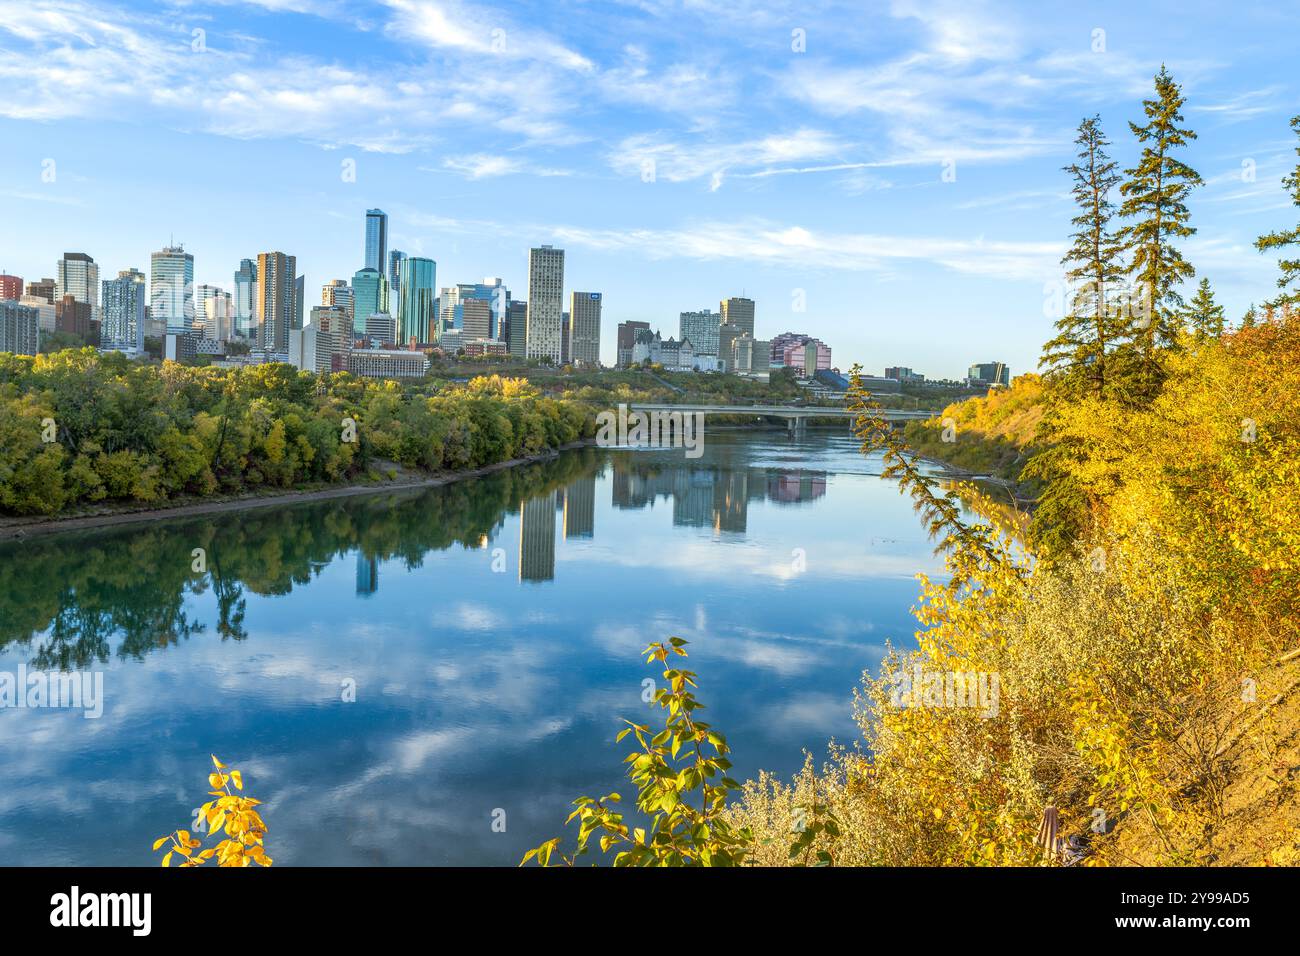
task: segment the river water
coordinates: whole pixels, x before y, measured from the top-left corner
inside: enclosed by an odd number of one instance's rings
[[[157,865],[149,844],[176,826],[191,829],[193,809],[206,799],[210,752],[242,769],[247,793],[264,801],[268,849],[278,865],[514,865],[526,849],[564,832],[569,800],[619,789],[630,804],[635,790],[622,776],[621,717],[658,722],[643,698],[644,680],[658,676],[639,653],[651,641],[685,637],[707,719],[729,736],[737,778],[797,771],[806,748],[820,759],[829,740],[855,740],[850,698],[863,670],[877,666],[886,641],[911,645],[917,571],[937,572],[939,563],[909,504],[845,431],[714,430],[697,460],[678,451],[575,450],[548,461],[424,491],[394,492],[51,536],[0,546],[0,680],[67,674],[86,681],[82,708],[0,708],[0,864]],[[97,680],[101,715],[87,718]]]

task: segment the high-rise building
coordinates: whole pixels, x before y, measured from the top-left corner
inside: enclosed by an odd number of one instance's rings
[[[692,312],[680,312],[679,317],[679,339],[691,341],[696,355],[719,355],[719,328],[722,323],[721,314],[705,309]]]
[[[10,300],[17,301],[23,294],[23,281],[21,277],[5,274],[0,274],[0,300]]]
[[[19,304],[34,308],[38,313],[39,328],[42,333],[52,333],[56,330],[57,318],[57,310],[54,304],[42,296],[27,294],[18,299]]]
[[[471,298],[464,300],[460,306],[462,310],[461,323],[459,327],[462,334],[462,341],[467,342],[479,339],[490,339],[491,320],[490,302],[481,299]]]
[[[192,254],[186,253],[181,245],[165,247],[151,256],[150,299],[152,318],[163,325],[167,334],[182,334],[192,331],[195,322],[194,281],[194,260]]]
[[[98,266],[88,254],[67,251],[57,264],[57,289],[55,295],[55,302],[71,294],[75,301],[89,305],[91,320],[98,320],[100,284]]]
[[[421,257],[406,257],[400,261],[400,298],[397,318],[398,324],[399,347],[405,347],[413,341],[419,345],[433,342],[437,331],[436,264],[434,260]]]
[[[218,289],[204,301],[204,319],[205,337],[210,340],[222,343],[230,341],[234,336],[234,317],[233,298],[231,293]]]
[[[392,348],[396,341],[396,320],[386,312],[378,312],[370,314],[366,319],[363,335],[368,344],[375,345],[382,348]]]
[[[359,548],[356,557],[356,594],[367,597],[377,592],[378,588],[378,559],[373,556],[367,556]]]
[[[523,581],[544,581],[553,579],[555,563],[556,493],[553,489],[548,493],[521,502],[520,522],[519,578]]]
[[[723,323],[719,328],[718,354],[720,366],[724,372],[734,372],[734,343],[743,334],[739,326]]]
[[[497,338],[502,336],[501,331],[510,302],[510,293],[500,278],[488,277],[481,283],[470,284],[464,283],[444,288],[440,297],[441,321],[440,331],[463,329],[463,303],[470,299],[482,301],[489,306],[489,322],[488,331],[484,338]]]
[[[39,314],[36,308],[21,304],[15,298],[0,298],[0,352],[35,356],[39,349]]]
[[[526,358],[526,330],[527,302],[522,300],[516,300],[510,302],[507,308],[505,336],[509,354],[518,358]]]
[[[94,324],[92,306],[75,298],[73,294],[66,294],[55,304],[56,314],[56,330],[77,336],[86,344],[98,345],[98,338],[94,333]]]
[[[775,337],[770,341],[771,365],[792,367],[811,378],[819,370],[831,369],[832,355],[830,347],[820,340],[801,333],[786,332]]]
[[[222,288],[207,284],[200,284],[195,287],[195,314],[192,329],[203,331],[205,338],[214,340],[217,338],[208,320],[209,302],[224,295]]]
[[[562,313],[561,328],[561,363],[568,366],[572,360],[570,352],[570,314],[567,310]]]
[[[359,336],[367,333],[367,323],[371,315],[387,312],[387,281],[382,272],[365,267],[354,274],[352,282],[352,295],[353,323],[354,333]]]
[[[259,253],[257,264],[258,285],[257,324],[260,332],[262,348],[273,353],[288,352],[290,329],[295,328],[295,320],[299,313],[299,305],[297,301],[296,257],[277,252]]]
[[[598,367],[600,363],[600,332],[602,308],[602,294],[597,292],[581,292],[573,291],[570,298],[569,361],[578,366]]]
[[[563,514],[563,531],[565,539],[576,538],[592,538],[594,534],[595,488],[595,475],[588,475],[573,482],[564,489]]]
[[[322,287],[321,305],[345,309],[355,332],[356,325],[354,289],[343,279],[334,279]]]
[[[753,372],[767,373],[770,367],[771,341],[758,340],[748,335],[740,335],[733,340],[732,355],[728,366],[729,370],[746,373]]]
[[[256,321],[258,296],[257,287],[257,263],[250,259],[242,259],[239,268],[234,275],[233,317],[236,334],[244,338],[259,339]]]
[[[27,286],[27,295],[43,298],[47,302],[52,305],[56,302],[58,283],[55,278],[42,278],[42,280],[29,282]]]
[[[752,299],[740,297],[732,297],[720,302],[720,324],[732,325],[737,327],[741,333],[753,336],[755,329],[755,305]]]
[[[526,321],[526,357],[531,358],[545,358],[556,364],[561,364],[563,352],[562,326],[563,318],[564,250],[544,245],[530,250],[529,257],[529,279]]]
[[[972,364],[968,370],[968,381],[974,385],[983,385],[981,384],[1008,386],[1010,381],[1009,368],[1002,362],[989,362]]]
[[[616,343],[616,364],[622,368],[634,364],[633,352],[638,332],[649,333],[650,327],[648,322],[636,320],[622,322],[617,326]]]
[[[313,369],[319,373],[328,373],[333,370],[337,355],[339,370],[347,369],[346,356],[352,346],[352,319],[344,308],[337,306],[318,306],[311,309],[310,321],[304,328],[304,334],[309,326],[316,330],[311,337],[315,354],[309,355],[304,344],[304,368],[309,361]]]
[[[140,351],[144,350],[146,294],[147,279],[143,273],[136,269],[122,270],[116,279],[103,280],[101,340],[104,347]]]
[[[381,311],[386,311],[395,316],[399,310],[400,302],[400,265],[407,257],[406,253],[400,250],[390,250],[388,260],[386,280],[387,284],[386,296],[391,297],[385,301],[381,302]],[[380,272],[384,271],[381,267]]]
[[[366,213],[365,247],[364,254],[364,267],[382,271],[386,266],[388,255],[388,239],[387,235],[388,217],[381,209],[369,209]]]

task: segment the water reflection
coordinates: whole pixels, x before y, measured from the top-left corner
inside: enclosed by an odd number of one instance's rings
[[[829,737],[852,735],[849,698],[860,673],[879,659],[884,639],[908,640],[915,571],[935,564],[906,501],[858,456],[850,438],[813,434],[795,443],[782,433],[711,434],[705,455],[582,449],[552,460],[422,492],[395,492],[39,538],[0,547],[0,672],[30,667],[105,671],[105,716],[93,722],[54,711],[0,711],[0,765],[8,798],[0,808],[0,862],[150,864],[148,845],[158,829],[183,823],[201,788],[209,751],[240,761],[265,801],[277,860],[290,864],[515,863],[524,848],[560,831],[568,800],[581,793],[621,787],[620,750],[611,742],[621,716],[644,716],[642,646],[675,633],[688,638],[712,719],[730,733],[739,775],[796,769],[805,746],[819,752]],[[505,835],[489,827],[497,808],[508,811]],[[342,702],[339,687],[354,680],[356,703]]]

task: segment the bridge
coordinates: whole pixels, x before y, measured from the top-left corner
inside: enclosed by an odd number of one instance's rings
[[[848,420],[851,425],[858,413],[843,407],[825,406],[678,404],[630,402],[626,404],[631,411],[645,412],[722,414],[731,415],[777,418],[785,420],[791,433],[802,433],[809,418],[840,418]],[[918,410],[881,409],[883,417],[889,422],[902,422],[928,419],[936,416],[938,412]]]

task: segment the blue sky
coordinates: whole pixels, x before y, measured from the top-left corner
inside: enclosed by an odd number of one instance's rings
[[[1065,173],[1078,120],[1099,112],[1122,167],[1137,156],[1128,128],[1163,61],[1186,90],[1186,121],[1201,134],[1184,157],[1207,181],[1189,202],[1199,234],[1183,245],[1188,260],[1210,280],[1233,318],[1274,291],[1275,264],[1252,249],[1255,236],[1297,221],[1280,179],[1296,162],[1288,118],[1300,110],[1294,62],[1300,15],[1285,4],[1164,3],[1002,4],[927,2],[786,4],[740,0],[510,3],[290,0],[118,4],[96,0],[0,0],[0,272],[48,277],[63,250],[88,251],[106,276],[138,266],[173,235],[195,255],[196,280],[229,288],[239,259],[273,248],[296,255],[314,301],[321,283],[361,267],[364,210],[375,205],[390,213],[390,245],[437,259],[439,285],[499,275],[523,298],[528,246],[549,242],[567,249],[566,288],[605,293],[602,357],[611,362],[616,322],[639,318],[675,334],[678,313],[742,293],[756,299],[758,336],[805,330],[830,343],[838,367],[907,365],[935,377],[960,376],[972,361],[1005,360],[1016,374],[1038,363],[1072,212]]]

